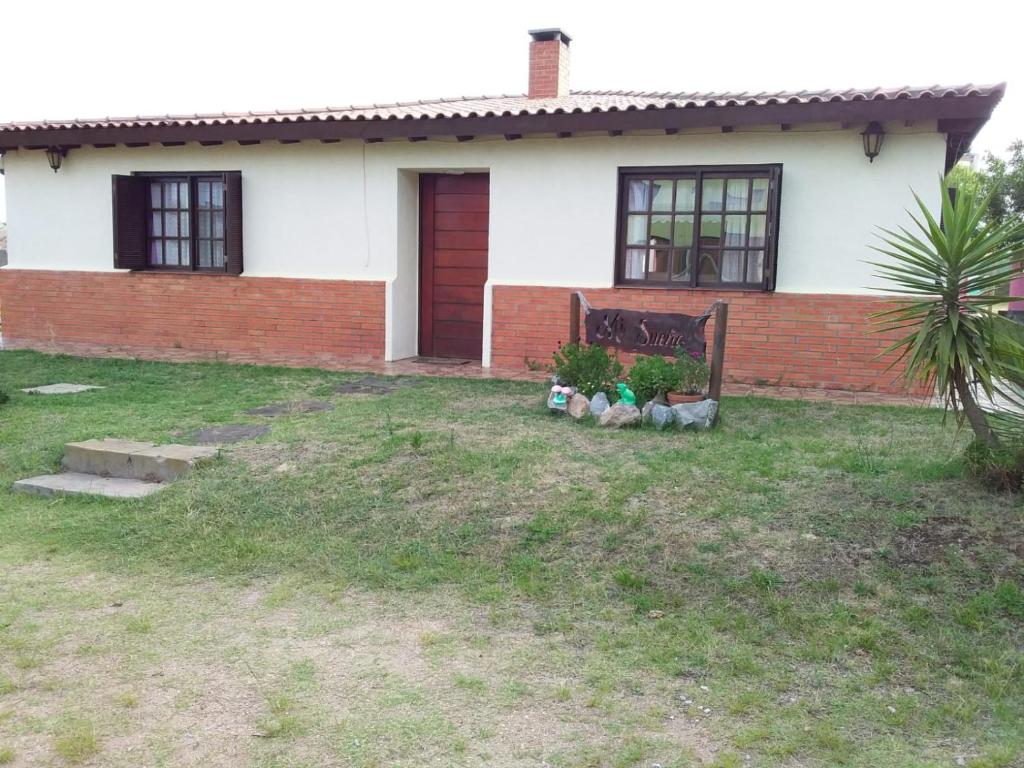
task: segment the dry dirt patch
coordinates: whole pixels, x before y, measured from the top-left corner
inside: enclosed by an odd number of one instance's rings
[[[53,745],[65,721],[92,723],[99,751],[81,764],[103,766],[379,765],[442,766],[484,763],[501,766],[576,765],[583,755],[613,755],[626,741],[642,739],[651,745],[652,759],[667,766],[711,757],[715,749],[700,726],[675,718],[679,692],[637,679],[628,693],[610,693],[599,707],[589,703],[583,673],[587,651],[562,644],[555,636],[535,637],[527,617],[495,624],[484,610],[450,594],[384,596],[348,590],[332,596],[310,585],[283,581],[247,582],[98,572],[74,563],[53,561],[9,567],[0,595],[11,619],[0,633],[8,644],[13,636],[38,659],[34,666],[16,666],[8,654],[0,655],[0,678],[12,680],[13,690],[0,696],[0,743],[15,748],[14,766],[64,766]]]

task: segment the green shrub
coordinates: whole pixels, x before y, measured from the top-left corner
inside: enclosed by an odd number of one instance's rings
[[[10,398],[8,394],[4,391],[0,389],[0,406],[8,402]]]
[[[1024,483],[1024,445],[1004,445],[993,447],[980,440],[976,439],[969,444],[964,454],[966,465],[970,474],[992,489],[1002,491],[1019,491]]]
[[[674,351],[677,373],[679,380],[679,389],[682,393],[695,395],[703,393],[708,384],[710,376],[710,366],[703,354],[693,354],[681,347],[677,347]]]
[[[629,373],[629,385],[640,403],[646,402],[661,394],[676,390],[680,385],[680,372],[675,364],[658,355],[652,356],[638,356]]]
[[[599,391],[614,392],[614,384],[623,376],[623,367],[617,357],[610,356],[605,348],[597,345],[568,344],[561,347],[554,355],[553,370],[565,386],[576,387],[584,396],[591,397]]]

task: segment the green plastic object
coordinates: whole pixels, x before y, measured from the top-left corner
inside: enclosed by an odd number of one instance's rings
[[[619,393],[619,402],[628,405],[636,405],[636,399],[635,395],[628,387],[625,383],[620,382],[616,386]]]

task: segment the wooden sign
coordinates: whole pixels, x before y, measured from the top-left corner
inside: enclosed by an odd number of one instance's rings
[[[649,354],[673,355],[676,348],[681,347],[691,354],[706,354],[705,326],[710,318],[714,317],[714,335],[710,364],[709,399],[719,400],[724,376],[724,360],[728,311],[728,302],[715,301],[703,315],[696,316],[674,313],[661,313],[621,309],[604,309],[591,307],[579,291],[570,295],[569,322],[569,338],[572,343],[580,343],[581,309],[586,313],[583,320],[587,343],[619,348],[624,350]]]
[[[649,354],[674,355],[677,348],[681,347],[693,356],[704,355],[706,351],[706,341],[704,331],[709,315],[695,316],[672,313],[656,313],[632,310],[591,308],[585,318],[586,343],[617,347],[624,350]]]

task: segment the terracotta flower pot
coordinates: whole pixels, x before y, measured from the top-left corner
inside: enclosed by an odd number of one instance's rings
[[[705,394],[685,394],[677,392],[668,392],[666,395],[669,405],[673,405],[687,403],[693,403],[701,401],[705,399]]]

